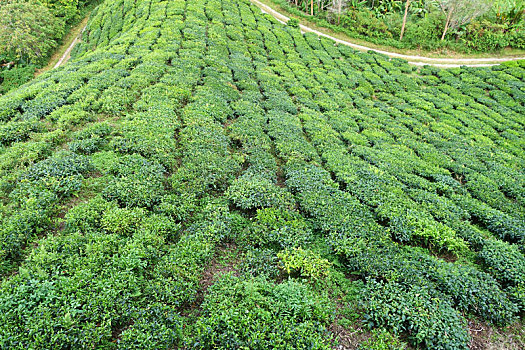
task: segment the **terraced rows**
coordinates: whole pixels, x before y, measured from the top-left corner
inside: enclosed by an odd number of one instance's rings
[[[465,349],[470,341],[466,319],[479,319],[500,327],[520,321],[525,307],[525,68],[517,63],[488,68],[416,69],[402,61],[371,53],[360,53],[276,22],[245,0],[143,1],[105,1],[93,14],[83,41],[75,50],[73,61],[0,98],[0,188],[2,198],[0,240],[0,348],[254,348],[331,348],[340,341],[329,331],[354,312],[364,327],[382,328],[414,345],[432,349]],[[237,262],[234,273],[216,276],[209,287],[203,280],[226,248],[234,246]]]

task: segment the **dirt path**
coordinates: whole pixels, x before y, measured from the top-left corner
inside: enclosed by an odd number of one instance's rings
[[[75,45],[81,41],[81,36],[82,34],[85,30],[87,26],[87,22],[83,28],[79,35],[73,40],[67,49],[58,61],[54,66],[53,68],[55,68],[59,67],[67,62],[70,58],[72,49],[76,46]]]
[[[450,68],[463,66],[476,67],[483,67],[496,65],[506,61],[525,60],[525,57],[497,58],[433,58],[421,56],[406,55],[372,48],[336,38],[332,36],[304,25],[300,24],[300,28],[302,32],[311,32],[316,34],[333,40],[340,44],[346,45],[360,51],[367,51],[371,50],[388,56],[394,58],[399,58],[407,60],[409,64],[418,65],[418,66],[429,65],[445,68]],[[289,19],[288,17],[265,4],[257,0],[249,0],[255,5],[261,9],[265,13],[269,14],[282,23],[286,23]]]
[[[82,34],[86,28],[89,17],[87,15],[84,19],[73,28],[71,29],[64,39],[63,43],[58,47],[50,58],[46,66],[36,70],[35,77],[54,68],[56,68],[66,63],[70,58],[71,52],[75,45],[80,42],[80,39]]]

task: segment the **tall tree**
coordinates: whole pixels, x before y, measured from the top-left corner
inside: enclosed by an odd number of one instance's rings
[[[79,11],[79,0],[38,0],[39,3],[41,3],[47,7],[52,11],[54,15],[58,17],[63,18],[66,23],[70,23],[74,20],[77,15]],[[33,0],[32,2],[37,2]]]
[[[339,26],[340,22],[340,18],[343,12],[346,8],[347,4],[347,0],[332,0],[332,4],[330,8],[329,9],[330,12],[334,13],[337,17],[337,23]]]
[[[57,44],[56,38],[61,37],[63,29],[63,23],[51,13],[47,7],[34,3],[17,0],[0,5],[0,52],[4,53],[16,59],[21,59],[38,60],[46,56]]]
[[[459,27],[486,13],[492,7],[492,1],[482,0],[438,0],[440,6],[446,17],[445,25],[441,40],[443,40],[449,30],[458,28]]]
[[[406,0],[405,10],[403,20],[400,36],[400,42],[403,38],[403,37],[405,29],[408,12],[409,7],[411,2],[411,0]]]

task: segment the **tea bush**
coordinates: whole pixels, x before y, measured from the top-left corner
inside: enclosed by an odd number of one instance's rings
[[[74,137],[74,141],[69,143],[69,149],[75,153],[86,154],[86,155],[94,153],[100,150],[108,142],[107,137],[111,134],[112,128],[109,124],[105,123],[98,123],[91,126],[81,130],[75,133]]]
[[[26,141],[29,137],[32,132],[37,132],[41,127],[38,123],[32,122],[10,122],[5,124],[0,127],[0,143],[4,146],[8,146],[14,142]]]
[[[423,287],[416,286],[412,287],[404,287],[393,282],[387,283],[372,280],[368,280],[366,286],[366,310],[365,321],[370,327],[375,326],[386,327],[396,334],[403,332],[409,332],[409,338],[412,343],[419,344],[431,349],[467,349],[469,342],[468,334],[464,327],[465,321],[462,316],[453,309],[451,302],[445,299]]]
[[[270,181],[262,177],[249,175],[238,178],[233,183],[227,190],[226,195],[233,203],[236,207],[243,209],[252,209],[283,206],[284,208],[292,206],[293,199],[290,193],[274,184]]]
[[[406,344],[402,343],[401,341],[384,329],[379,328],[373,330],[371,338],[364,342],[360,344],[360,349],[381,350],[401,350],[406,349]]]
[[[108,171],[113,177],[107,186],[102,192],[105,199],[110,201],[115,200],[122,206],[131,207],[143,207],[150,208],[159,203],[160,199],[165,192],[164,181],[164,177],[165,169],[160,165],[149,161],[139,155],[132,155],[119,158],[116,163],[111,165]]]
[[[0,98],[0,348],[273,348],[329,348],[338,342],[337,325],[357,327],[366,314],[373,337],[360,347],[400,347],[397,338],[422,348],[464,349],[470,342],[465,320],[474,317],[497,328],[513,324],[523,312],[523,259],[525,190],[523,128],[525,67],[519,62],[494,67],[422,68],[372,52],[363,53],[280,23],[245,0],[145,1],[104,1],[94,11],[69,63],[48,72]]]
[[[133,324],[122,332],[118,341],[119,347],[127,349],[152,349],[167,348],[173,346],[182,342],[183,336],[183,318],[171,308],[161,305],[155,305],[146,310],[138,310],[136,315],[133,315],[134,320]]]
[[[262,276],[272,279],[276,278],[280,275],[281,271],[279,268],[279,259],[274,250],[270,249],[255,248],[247,251],[240,267],[240,270],[244,273],[253,277]]]
[[[323,336],[326,323],[331,319],[331,309],[327,301],[318,299],[307,287],[297,282],[289,281],[279,285],[275,285],[263,279],[253,279],[242,281],[230,275],[226,275],[215,284],[203,304],[203,309],[206,315],[197,325],[197,334],[195,347],[204,349],[221,347],[248,347],[258,349],[270,348],[283,349],[291,347],[296,348],[328,349],[329,345]]]
[[[319,281],[323,279],[329,278],[329,272],[331,265],[329,261],[320,257],[318,254],[309,250],[305,250],[299,247],[295,249],[283,251],[277,254],[277,255],[280,260],[280,264],[282,268],[288,275],[301,277]]]
[[[276,250],[293,247],[299,247],[308,244],[312,238],[312,231],[307,221],[305,220],[296,212],[285,209],[267,208],[258,210],[256,216],[252,225],[247,228],[239,237],[241,242],[246,245],[257,247],[270,248]]]
[[[525,287],[524,283],[525,277],[525,259],[523,255],[516,246],[508,244],[504,242],[492,240],[487,240],[478,255],[478,258],[487,271],[494,275],[501,283],[505,287],[510,299],[514,301],[522,311],[525,306]]]

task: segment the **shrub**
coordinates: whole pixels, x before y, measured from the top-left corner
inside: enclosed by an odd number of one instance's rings
[[[176,223],[173,219],[167,216],[158,214],[153,214],[142,218],[142,224],[140,228],[140,231],[148,233],[160,239],[167,241],[175,241],[178,235],[182,225]]]
[[[290,276],[300,277],[314,280],[314,281],[319,282],[324,279],[329,278],[331,263],[327,260],[319,256],[319,254],[310,250],[299,247],[290,250],[286,250],[279,253],[277,255],[280,260],[280,267]]]
[[[84,176],[94,169],[88,158],[66,151],[60,151],[51,157],[41,161],[33,165],[20,177],[21,185],[24,186],[28,185],[40,188],[47,188],[56,193],[63,196],[68,196],[79,191],[81,188]],[[12,195],[16,197],[16,190]]]
[[[261,248],[255,248],[247,251],[241,264],[240,269],[243,273],[253,277],[263,276],[269,279],[273,279],[278,277],[280,273],[279,264],[278,266],[279,259],[274,250]]]
[[[186,193],[182,194],[178,193],[170,193],[161,197],[160,201],[154,208],[154,212],[162,214],[168,216],[175,220],[179,222],[185,222],[190,221],[191,217],[197,209],[197,201],[193,193]]]
[[[98,151],[108,142],[107,137],[111,134],[112,128],[109,124],[105,123],[97,123],[82,130],[75,133],[73,137],[74,140],[69,144],[69,149],[74,152],[78,153],[87,154],[91,154]]]
[[[136,309],[136,300],[143,287],[143,269],[137,270],[136,266],[149,259],[138,250],[138,244],[132,245],[115,235],[99,234],[74,234],[51,237],[40,241],[39,247],[33,253],[28,264],[20,270],[18,275],[0,288],[0,302],[2,333],[0,337],[0,346],[9,348],[30,347],[110,347],[113,332],[118,324],[126,323],[129,319],[131,310]],[[27,332],[16,332],[24,328]],[[13,305],[23,305],[18,308]]]
[[[41,129],[41,125],[38,123],[27,121],[23,121],[19,122],[10,122],[0,126],[0,144],[4,146],[8,146],[14,142],[26,141],[31,133],[37,131]]]
[[[184,119],[189,125],[181,130],[179,139],[183,156],[182,165],[171,178],[174,187],[184,187],[197,195],[201,195],[209,191],[223,191],[230,185],[240,168],[238,160],[231,156],[229,148],[229,141],[222,129],[211,117],[209,113],[198,111],[200,103],[195,107],[186,106]],[[206,109],[212,109],[208,104]]]
[[[53,121],[57,121],[58,125],[64,128],[69,128],[73,126],[80,125],[87,122],[94,121],[94,115],[80,108],[75,105],[65,105],[55,110],[48,115],[47,119]]]
[[[128,108],[136,99],[137,93],[132,91],[115,86],[111,86],[102,93],[97,102],[99,103],[100,107],[100,112],[110,115],[115,116],[119,116],[123,114]]]
[[[478,254],[478,258],[481,264],[500,281],[505,285],[515,285],[525,282],[525,259],[516,246],[497,240],[486,240],[482,249]]]
[[[117,136],[114,137],[110,145],[116,152],[130,154],[137,153],[151,160],[156,160],[168,169],[175,167],[176,163],[176,159],[179,155],[178,152],[174,151],[177,147],[177,140],[173,137],[178,126],[178,121],[174,112],[162,105],[157,107],[157,109],[150,108],[148,112],[129,115],[124,120]]]
[[[103,213],[102,212],[101,228],[106,232],[112,234],[118,234],[126,236],[130,236],[138,230],[143,219],[146,213],[144,209],[140,208],[130,208],[132,209],[113,207]]]
[[[455,196],[453,198],[458,204],[458,205],[466,210],[482,224],[499,238],[511,242],[518,242],[525,238],[525,220],[517,218],[493,208],[486,204],[478,200],[464,196],[463,197]]]
[[[19,208],[10,215],[3,218],[1,222],[2,226],[0,230],[0,275],[7,273],[13,268],[13,263],[22,257],[23,250],[26,246],[27,242],[42,233],[52,225],[52,216],[57,210],[58,199],[56,195],[48,190],[39,189],[34,192],[34,187],[30,187],[28,192],[24,193],[22,197],[24,200],[20,204]]]
[[[374,220],[371,212],[356,199],[347,192],[339,190],[336,183],[332,180],[329,172],[317,166],[298,163],[290,165],[286,170],[286,185],[297,195],[298,203],[303,211],[312,218],[314,228],[319,229],[328,235],[327,239],[338,253],[352,255],[360,251],[366,246],[369,239],[380,242],[387,239],[387,231],[382,229]]]
[[[203,304],[204,316],[198,320],[196,327],[197,331],[195,347],[204,349],[219,348],[234,348],[245,347],[253,349],[281,349],[296,348],[329,349],[330,347],[325,336],[325,326],[331,318],[332,310],[327,300],[319,299],[305,286],[297,282],[289,281],[276,285],[263,279],[252,279],[244,281],[230,275],[225,275],[215,284],[211,288]]]
[[[113,175],[107,186],[102,192],[104,198],[109,201],[117,201],[121,206],[130,207],[141,207],[150,208],[159,203],[165,192],[164,183],[164,176],[165,170],[161,165],[149,161],[139,155],[126,155],[117,159],[116,163],[110,165],[109,174]]]
[[[451,302],[442,296],[433,292],[427,288],[418,286],[407,287],[393,282],[384,283],[369,279],[365,286],[365,299],[363,303],[365,308],[365,321],[369,327],[385,327],[391,330],[396,335],[406,333],[413,344],[420,344],[427,348],[438,349],[468,349],[469,339],[465,321],[459,313],[453,309]]]
[[[371,338],[367,340],[360,344],[359,349],[366,350],[403,350],[407,348],[405,344],[396,337],[386,330],[382,328],[373,329]]]
[[[517,246],[496,240],[486,240],[482,249],[478,254],[478,258],[481,265],[499,281],[501,282],[510,298],[513,301],[519,306],[522,311],[525,307],[525,259],[523,255],[519,250]]]
[[[378,37],[389,38],[393,36],[388,30],[387,25],[381,20],[375,17],[372,12],[366,9],[352,10],[348,15],[342,16],[341,21],[341,25],[345,27],[349,28],[359,34],[368,36],[373,37]]]
[[[270,248],[276,250],[306,245],[312,238],[312,232],[308,223],[297,212],[284,209],[267,208],[258,210],[256,217],[252,225],[242,233],[240,237],[243,244],[256,247]]]
[[[77,232],[85,233],[100,232],[103,214],[111,210],[117,203],[108,202],[101,197],[103,196],[97,196],[87,201],[79,204],[68,211],[65,216],[65,225],[64,227],[65,231],[70,233]]]
[[[14,189],[18,182],[19,178],[27,169],[27,164],[32,164],[48,156],[54,146],[54,142],[44,141],[36,141],[34,142],[13,144],[0,155],[0,189],[5,196]]]
[[[100,140],[96,139],[84,139],[86,140],[82,140],[74,141],[69,144],[69,148],[71,151],[76,153],[88,155],[93,153],[99,151],[101,146],[104,142]]]
[[[182,343],[183,337],[183,318],[173,308],[160,304],[155,304],[145,309],[138,309],[132,316],[132,324],[121,333],[118,342],[119,348],[128,349],[168,349],[176,346]]]
[[[69,23],[75,19],[79,11],[81,6],[85,5],[90,0],[63,1],[65,0],[43,0],[42,3],[47,7],[58,17],[63,18],[65,22]]]
[[[50,177],[63,178],[75,175],[83,175],[94,169],[88,158],[65,151],[61,151],[49,158],[41,161],[31,166],[22,178],[32,181],[36,181]]]
[[[513,28],[515,29],[511,30],[510,37],[510,45],[515,48],[521,49],[525,49],[525,40],[524,35],[525,29],[522,23],[521,27]]]
[[[299,20],[294,18],[292,18],[287,21],[287,26],[294,28],[299,28]]]
[[[416,249],[402,248],[384,243],[380,244],[370,242],[366,250],[362,250],[360,254],[348,260],[349,267],[353,270],[358,271],[365,276],[369,276],[379,279],[384,279],[408,286],[420,286],[430,289],[435,289],[446,295],[454,304],[456,308],[474,313],[495,324],[502,325],[514,322],[518,309],[501,290],[499,284],[489,275],[471,266],[465,266],[445,262],[430,256]],[[381,255],[381,259],[376,258]],[[425,271],[424,275],[420,271]]]
[[[16,88],[24,84],[34,78],[35,70],[35,65],[24,65],[22,66],[15,66],[10,69],[6,69],[0,70],[0,95],[4,94],[11,90]]]
[[[202,217],[185,230],[185,233],[176,244],[170,246],[167,251],[153,268],[150,281],[147,288],[147,294],[154,300],[170,305],[178,307],[191,305],[196,300],[201,278],[201,274],[215,253],[215,245],[225,237],[233,235],[231,231],[236,229],[236,219],[226,208],[210,202],[202,212]]]
[[[231,200],[233,204],[242,209],[252,209],[272,207],[273,206],[287,208],[291,207],[293,203],[293,198],[289,192],[273,183],[269,180],[263,177],[256,175],[247,175],[236,179],[226,192],[226,196]]]
[[[434,50],[443,46],[443,43],[438,40],[442,30],[443,19],[441,14],[438,12],[433,12],[426,15],[424,18],[417,21],[409,21],[407,24],[406,31],[403,40],[411,43],[412,45],[420,47],[427,50]]]
[[[507,34],[508,28],[507,24],[502,24],[492,23],[487,20],[476,21],[476,20],[468,24],[465,29],[466,33],[460,38],[465,42],[466,46],[476,51],[494,51],[509,46],[510,42],[510,35]]]

